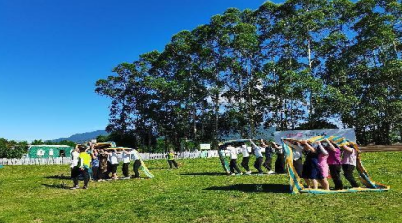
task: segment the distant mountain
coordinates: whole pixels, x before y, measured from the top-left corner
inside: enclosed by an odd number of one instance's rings
[[[62,138],[51,140],[49,141],[58,142],[65,140],[72,141],[76,143],[81,143],[89,141],[92,139],[97,139],[95,138],[101,135],[106,136],[109,134],[104,130],[103,130],[92,131],[94,132],[81,133],[75,134],[67,138]]]

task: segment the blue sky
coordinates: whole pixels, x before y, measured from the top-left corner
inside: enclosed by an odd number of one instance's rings
[[[182,30],[190,30],[199,25],[207,23],[212,15],[218,14],[231,7],[256,9],[265,1],[261,0],[151,0],[127,0],[123,1],[97,0],[72,0],[68,1],[56,0],[0,0],[0,137],[18,140],[51,139],[68,136],[72,134],[104,129],[108,122],[108,108],[110,101],[94,93],[94,85],[97,80],[112,74],[111,71],[114,66],[122,62],[131,62],[137,59],[140,54],[153,50],[162,50],[174,34]]]

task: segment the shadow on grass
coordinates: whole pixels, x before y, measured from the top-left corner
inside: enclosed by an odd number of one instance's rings
[[[234,184],[236,185],[222,186],[220,187],[216,186],[207,188],[203,190],[223,190],[230,191],[234,190],[251,193],[256,192],[277,193],[290,193],[290,190],[289,185],[279,184]]]
[[[184,173],[179,175],[194,176],[214,176],[227,175],[227,174],[219,172],[205,172],[201,173]]]
[[[49,188],[64,189],[71,189],[65,184],[43,184],[41,185]]]
[[[62,179],[69,180],[72,178],[70,176],[58,175],[54,175],[52,176],[47,176],[44,178],[51,179]]]
[[[166,170],[170,168],[168,167],[164,168],[166,167],[148,167],[149,170]]]

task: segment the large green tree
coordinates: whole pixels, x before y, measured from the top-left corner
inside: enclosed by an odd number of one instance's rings
[[[222,14],[213,16],[208,24],[202,25],[190,31],[183,31],[173,36],[162,52],[155,51],[141,55],[136,62],[120,64],[113,70],[115,74],[97,82],[96,92],[112,99],[110,110],[110,123],[107,130],[123,137],[132,137],[134,143],[150,149],[163,139],[166,145],[180,145],[181,141],[190,139],[196,142],[217,142],[224,133],[239,133],[244,137],[254,137],[257,127],[275,127],[280,130],[307,128],[324,128],[336,125],[355,128],[360,143],[392,143],[396,134],[402,135],[402,122],[401,73],[401,2],[394,0],[362,0],[355,3],[348,0],[289,0],[282,4],[266,2],[255,11],[230,8]]]

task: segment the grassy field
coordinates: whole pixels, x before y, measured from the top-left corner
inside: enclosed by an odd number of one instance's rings
[[[321,195],[304,194],[294,195],[288,193],[288,177],[284,175],[244,176],[224,176],[218,159],[179,160],[183,167],[177,170],[168,170],[166,161],[158,161],[146,162],[156,177],[152,179],[131,180],[90,183],[90,190],[67,190],[64,185],[71,186],[71,182],[68,178],[69,172],[69,166],[6,166],[0,170],[0,222],[204,222],[347,222],[402,222],[402,152],[392,152],[390,153],[363,153],[364,164],[374,180],[391,186],[390,192],[375,193],[371,192],[361,193]]]

